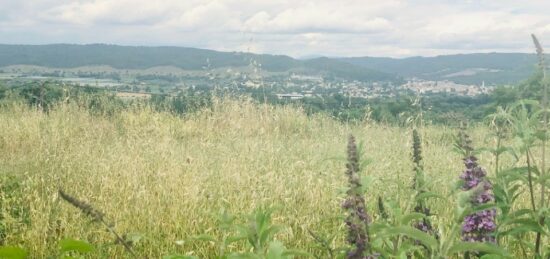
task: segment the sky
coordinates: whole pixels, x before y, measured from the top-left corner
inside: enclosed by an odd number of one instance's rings
[[[279,54],[296,57],[327,56],[331,57],[372,56],[404,57],[487,52],[534,52],[529,34],[536,33],[543,45],[550,46],[550,1],[546,0],[438,0],[314,0],[96,0],[0,0],[0,44],[31,44],[74,43],[78,44],[101,43],[124,45],[196,47],[224,51],[245,51],[258,53]]]

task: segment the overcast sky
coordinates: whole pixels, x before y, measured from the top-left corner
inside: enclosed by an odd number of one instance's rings
[[[536,33],[544,45],[550,49],[550,0],[469,0],[419,0],[411,1],[389,0],[255,0],[96,0],[92,1],[76,0],[0,0],[0,43],[42,44],[49,43],[105,43],[125,45],[178,46],[194,47],[228,51],[248,51],[262,53],[282,54],[298,57],[314,55],[335,56],[380,56],[403,57],[420,55],[427,56],[446,54],[480,52],[533,52],[530,33]]]

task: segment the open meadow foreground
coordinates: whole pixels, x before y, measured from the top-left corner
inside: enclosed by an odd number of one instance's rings
[[[449,256],[468,250],[463,247],[449,251],[460,239],[460,232],[452,233],[461,205],[462,190],[458,184],[463,170],[461,153],[453,150],[459,130],[455,127],[427,126],[417,129],[422,140],[421,161],[425,181],[420,192],[415,190],[416,168],[412,155],[413,145],[412,130],[405,127],[388,126],[369,121],[347,125],[323,115],[309,117],[297,108],[256,104],[246,100],[214,100],[211,107],[183,117],[137,105],[107,113],[94,113],[75,104],[56,104],[47,113],[16,101],[4,104],[0,110],[0,170],[2,174],[2,218],[1,239],[4,244],[15,244],[25,248],[31,258],[44,258],[61,254],[59,242],[84,240],[94,248],[75,250],[88,258],[117,258],[132,257],[107,229],[94,219],[96,210],[125,241],[137,257],[157,258],[176,254],[209,258],[221,257],[246,258],[260,257],[277,258],[316,256],[322,258],[345,256],[347,228],[342,204],[349,195],[346,171],[346,146],[350,132],[356,137],[360,147],[359,157],[362,169],[356,173],[361,179],[369,222],[371,248],[375,254],[388,253],[387,258],[411,255],[426,257],[442,252]],[[525,218],[526,230],[510,234],[512,223],[499,229],[501,249],[494,246],[482,247],[501,256],[532,253],[533,228],[549,231]],[[422,212],[413,214],[419,193],[428,193],[422,203],[428,209],[433,233],[423,235],[412,226],[423,219]],[[467,129],[474,145],[494,147],[499,138],[491,137],[488,126],[477,126]],[[529,213],[530,204],[527,187],[518,185],[518,197],[512,207],[513,213]],[[478,163],[486,169],[488,178],[495,179],[495,160],[489,151],[478,154]],[[60,198],[59,189],[94,207],[82,209]],[[499,166],[503,168],[514,166],[513,156],[502,154]],[[426,238],[420,242],[410,238]],[[542,246],[548,252],[546,243]]]
[[[254,0],[0,0],[0,259],[382,259],[550,259],[550,114],[549,91],[550,1],[394,0]]]

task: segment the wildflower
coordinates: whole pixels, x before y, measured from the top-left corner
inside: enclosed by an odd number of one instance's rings
[[[472,155],[471,141],[466,133],[461,133],[462,147],[466,152],[466,156],[463,160],[466,168],[461,175],[460,178],[463,182],[461,188],[464,191],[474,191],[470,202],[473,207],[490,203],[494,201],[494,195],[491,193],[492,185],[486,177],[486,171],[478,165],[476,156]],[[494,232],[496,229],[495,217],[496,219],[496,209],[487,209],[466,216],[463,221],[462,230],[462,237],[464,241],[473,242],[495,242]]]
[[[368,226],[370,222],[370,218],[366,211],[365,200],[363,196],[359,172],[359,160],[354,136],[350,136],[347,149],[348,157],[347,169],[346,174],[348,177],[349,190],[347,192],[347,197],[341,206],[348,211],[348,215],[344,222],[348,228],[348,235],[347,240],[353,247],[347,254],[347,259],[366,259],[377,258],[379,255],[364,255],[371,251],[369,241]]]
[[[415,176],[413,182],[413,188],[420,194],[425,193],[424,187],[425,183],[424,176],[423,167],[421,163],[422,159],[421,152],[421,140],[417,130],[415,128],[413,131],[413,149],[412,156],[414,164]],[[425,204],[422,200],[418,200],[414,210],[415,212],[424,214],[426,217],[419,221],[414,223],[414,227],[424,232],[434,234],[436,238],[438,238],[428,217],[431,215],[430,210]]]
[[[493,209],[489,210],[485,210],[466,216],[464,220],[462,228],[463,238],[464,241],[475,242],[495,242],[495,238],[492,234],[496,229],[496,225],[494,221],[497,212]]]

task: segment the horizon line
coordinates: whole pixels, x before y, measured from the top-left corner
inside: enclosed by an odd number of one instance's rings
[[[454,53],[433,55],[415,55],[399,57],[385,56],[372,56],[368,55],[348,56],[334,56],[318,54],[314,54],[301,56],[293,56],[288,54],[270,53],[254,52],[250,51],[228,50],[222,50],[199,47],[191,46],[165,45],[142,45],[138,44],[134,45],[119,44],[113,43],[102,43],[98,42],[94,43],[65,43],[67,42],[34,44],[28,43],[4,43],[0,42],[0,46],[49,46],[62,45],[85,46],[101,45],[106,46],[125,47],[148,48],[175,48],[190,49],[212,51],[222,53],[236,53],[258,55],[283,56],[289,57],[298,60],[309,60],[323,58],[335,59],[352,58],[380,58],[397,59],[422,58],[433,58],[449,56],[471,55],[490,54],[519,54],[536,55],[536,53],[524,52],[509,52],[487,51],[489,52],[478,51],[458,53]]]

